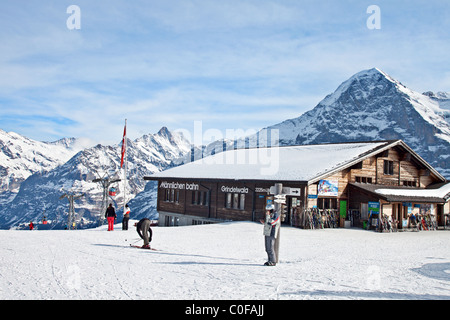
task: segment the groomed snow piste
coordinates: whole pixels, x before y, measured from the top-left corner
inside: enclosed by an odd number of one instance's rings
[[[450,230],[413,232],[383,233],[354,229],[303,230],[284,226],[281,231],[280,263],[275,267],[263,267],[266,258],[263,242],[262,225],[250,222],[234,222],[221,224],[168,228],[154,227],[152,245],[160,251],[145,250],[129,247],[138,237],[134,227],[123,232],[118,224],[115,231],[107,232],[104,227],[89,230],[61,231],[0,231],[0,299],[205,299],[440,299],[450,299]]]

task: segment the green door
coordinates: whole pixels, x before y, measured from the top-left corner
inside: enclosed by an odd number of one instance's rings
[[[340,217],[345,219],[347,214],[347,200],[340,200]]]

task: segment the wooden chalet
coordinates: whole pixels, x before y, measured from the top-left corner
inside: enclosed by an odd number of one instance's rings
[[[296,213],[312,208],[335,210],[341,218],[338,224],[342,227],[347,226],[351,220],[354,226],[362,226],[367,220],[371,210],[386,214],[398,221],[400,229],[410,213],[428,212],[437,216],[439,224],[443,224],[444,207],[450,194],[450,186],[444,177],[401,140],[386,141],[343,143],[229,150],[161,172],[152,175],[143,179],[158,181],[158,194],[157,205],[160,226],[168,226],[210,223],[231,220],[242,220],[257,221],[263,217],[266,204],[274,200],[270,188],[276,183],[282,183],[286,197],[287,214],[284,223],[296,225]]]

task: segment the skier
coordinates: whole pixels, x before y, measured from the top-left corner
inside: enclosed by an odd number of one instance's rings
[[[417,223],[415,214],[413,213],[412,212],[409,218],[410,222],[410,225],[411,223],[413,227],[416,227]]]
[[[29,224],[29,229],[32,230],[34,229],[34,225],[31,220]]]
[[[150,245],[149,244],[152,240],[152,229],[150,228],[151,222],[148,218],[143,218],[138,222],[136,226],[136,230],[139,236],[144,240],[144,245],[140,248],[146,249],[150,249]]]
[[[108,231],[113,231],[114,227],[114,222],[117,216],[116,215],[115,210],[111,203],[110,203],[108,208],[107,209],[105,214],[105,218],[107,218],[108,224]]]
[[[266,206],[266,215],[265,220],[260,220],[261,223],[264,224],[264,231],[263,233],[265,237],[265,247],[268,257],[268,261],[263,265],[268,266],[276,266],[276,254],[274,246],[275,244],[275,240],[277,236],[280,225],[280,218],[279,213],[274,210],[274,204],[270,204]]]
[[[125,212],[122,223],[122,230],[128,230],[128,223],[130,216],[130,209],[127,203],[125,206]]]

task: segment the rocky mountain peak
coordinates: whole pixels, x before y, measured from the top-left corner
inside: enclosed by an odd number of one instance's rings
[[[297,118],[287,120],[267,128],[279,130],[280,145],[304,144],[402,139],[444,175],[450,176],[450,146],[450,125],[447,121],[449,112],[439,105],[443,95],[439,99],[434,95],[426,95],[413,91],[378,68],[374,68],[356,73],[341,84],[335,91],[324,98],[316,107]]]

